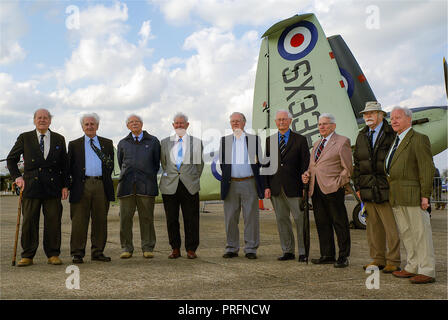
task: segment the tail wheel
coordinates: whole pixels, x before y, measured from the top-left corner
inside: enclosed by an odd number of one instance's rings
[[[366,229],[367,221],[366,223],[367,213],[362,203],[358,203],[353,210],[352,216],[353,220],[353,223],[356,229]]]

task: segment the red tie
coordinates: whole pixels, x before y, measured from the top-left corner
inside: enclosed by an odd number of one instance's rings
[[[324,147],[324,145],[326,141],[326,139],[324,138],[319,146],[317,151],[316,154],[315,159],[315,161],[316,163],[319,158]]]

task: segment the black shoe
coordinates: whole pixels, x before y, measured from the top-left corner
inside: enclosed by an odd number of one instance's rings
[[[298,262],[307,262],[308,260],[308,258],[304,255],[299,255]]]
[[[230,252],[226,252],[223,256],[223,258],[229,258],[238,257],[238,253]]]
[[[72,262],[76,264],[82,264],[84,262],[82,257],[78,255],[74,255],[73,258]]]
[[[257,257],[255,253],[247,253],[245,256],[246,258],[251,259],[257,259]]]
[[[104,254],[100,254],[100,255],[92,257],[92,260],[96,261],[109,262],[111,261],[111,258],[109,257],[104,256]]]
[[[324,256],[325,257],[321,257],[318,259],[311,259],[311,262],[314,264],[333,264],[337,261],[332,257]]]
[[[343,268],[348,267],[349,263],[348,259],[345,257],[341,257],[340,259],[339,257],[336,263],[334,263],[334,267],[337,268]]]
[[[277,258],[277,260],[282,261],[289,260],[293,260],[295,259],[295,255],[292,253],[284,253],[283,255]]]

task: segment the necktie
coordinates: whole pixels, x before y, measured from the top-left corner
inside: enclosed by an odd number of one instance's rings
[[[279,146],[281,157],[283,158],[284,153],[286,146],[285,139],[285,135],[280,135],[280,141]]]
[[[398,135],[395,141],[394,145],[389,158],[386,169],[386,173],[389,174],[390,166],[395,152],[398,146],[399,140],[400,140]]]
[[[91,147],[94,151],[103,164],[109,169],[113,169],[113,160],[112,160],[102,152],[99,148],[95,146],[93,139],[91,137],[90,141],[90,145]]]
[[[316,151],[315,162],[319,159],[319,158],[324,147],[326,140],[325,138],[324,138],[318,148],[317,153]]]
[[[374,146],[373,142],[373,138],[375,131],[376,130],[371,130],[370,133],[369,137],[369,141],[370,145],[372,148],[372,150]]]
[[[179,143],[177,159],[177,163],[176,164],[178,172],[180,169],[180,165],[181,167],[183,153],[182,142],[183,141],[181,137],[178,141]]]
[[[135,138],[135,141],[138,145],[139,141],[137,135]]]
[[[40,137],[40,149],[43,155],[44,155],[44,139],[45,135],[41,134]]]

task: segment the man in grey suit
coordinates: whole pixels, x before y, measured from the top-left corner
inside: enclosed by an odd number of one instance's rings
[[[168,258],[175,259],[181,256],[180,252],[181,240],[179,228],[179,210],[181,207],[183,216],[185,237],[185,246],[187,253],[187,258],[192,259],[197,258],[196,251],[199,245],[199,201],[200,179],[203,170],[204,164],[202,156],[203,149],[203,145],[201,140],[187,134],[186,131],[189,125],[188,118],[184,113],[177,113],[173,119],[173,126],[175,134],[162,140],[161,143],[161,163],[163,171],[160,182],[160,190],[162,194],[163,201],[167,222],[169,241],[172,248],[172,252]]]

